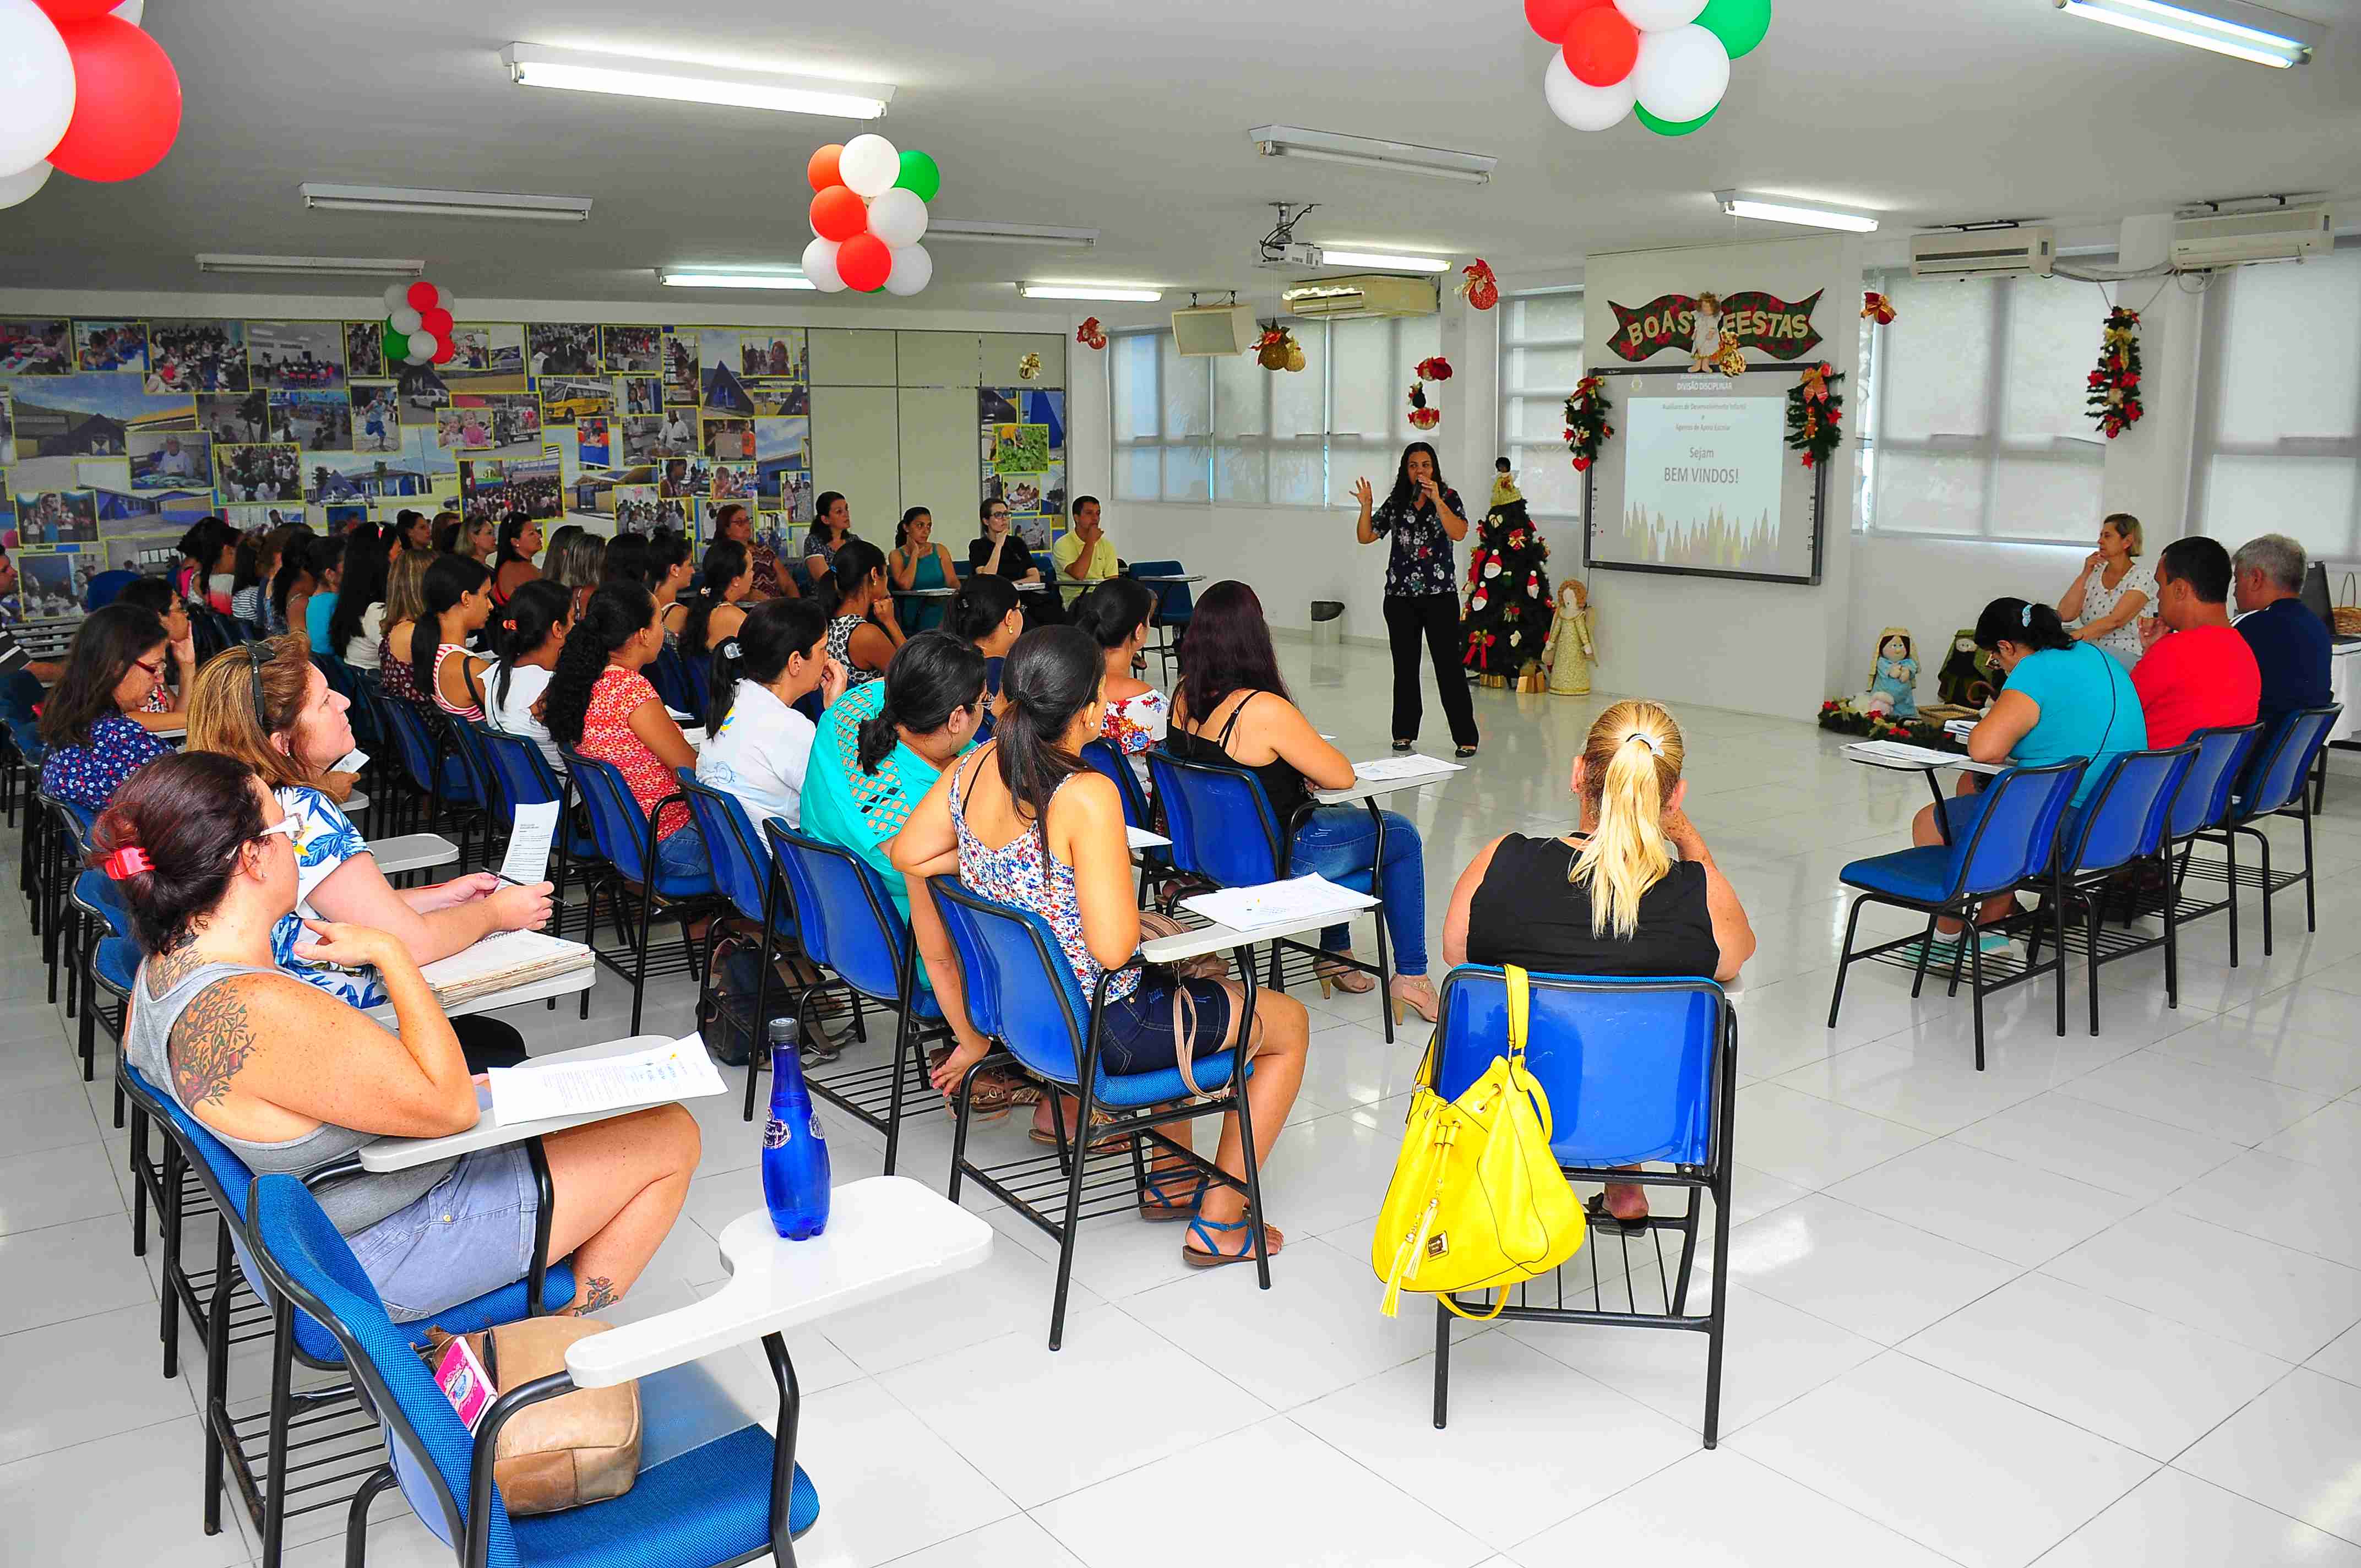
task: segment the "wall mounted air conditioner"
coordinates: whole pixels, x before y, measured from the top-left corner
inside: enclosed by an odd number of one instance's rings
[[[1438,288],[1432,279],[1372,274],[1310,280],[1288,286],[1281,294],[1283,311],[1297,317],[1336,319],[1361,317],[1402,317],[1430,315],[1438,312]]]
[[[1184,356],[1227,356],[1243,353],[1257,340],[1261,331],[1251,306],[1229,305],[1223,306],[1191,307],[1171,313],[1172,334],[1178,353]]]
[[[1950,231],[1913,236],[1911,242],[1911,269],[1913,278],[1958,279],[1983,277],[2050,276],[2055,254],[2055,232],[2047,225],[2023,225],[2015,227],[1960,232]]]
[[[2169,259],[2177,270],[2198,270],[2260,261],[2300,260],[2326,254],[2334,247],[2333,214],[2327,203],[2317,203],[2180,218],[2173,225]]]

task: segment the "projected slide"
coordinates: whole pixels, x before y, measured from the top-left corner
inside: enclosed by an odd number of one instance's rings
[[[1624,411],[1625,463],[1620,539],[1612,518],[1598,518],[1603,544],[1620,560],[1705,570],[1770,574],[1780,572],[1787,554],[1780,549],[1785,458],[1783,400],[1758,396],[1634,397]]]

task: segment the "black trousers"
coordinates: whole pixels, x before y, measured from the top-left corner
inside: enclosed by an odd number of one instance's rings
[[[1459,604],[1455,592],[1420,596],[1386,596],[1383,605],[1393,663],[1394,687],[1391,733],[1396,740],[1416,740],[1423,713],[1420,674],[1420,645],[1422,639],[1433,663],[1442,703],[1455,745],[1474,747],[1479,739],[1461,655]]]
[[[485,1072],[493,1068],[515,1068],[529,1059],[521,1033],[506,1023],[482,1014],[470,1014],[449,1020],[471,1072]]]

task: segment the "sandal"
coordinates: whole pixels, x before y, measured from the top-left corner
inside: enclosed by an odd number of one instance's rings
[[[1651,1225],[1647,1215],[1629,1219],[1616,1215],[1607,1207],[1604,1191],[1593,1195],[1586,1201],[1584,1212],[1590,1226],[1595,1230],[1612,1230],[1624,1236],[1645,1235]]]
[[[1005,1116],[1015,1102],[1007,1084],[999,1071],[988,1069],[974,1079],[970,1094],[970,1113],[976,1121],[994,1121]],[[951,1053],[945,1049],[929,1053],[928,1063],[929,1069],[939,1066]],[[946,1114],[955,1119],[958,1113],[956,1093],[944,1098]]]
[[[1455,747],[1455,756],[1459,759],[1472,758],[1477,754],[1477,747],[1474,745],[1462,745]]]
[[[1412,977],[1396,976],[1389,989],[1389,996],[1397,1025],[1401,1022],[1401,1010],[1406,1007],[1425,1022],[1433,1025],[1438,1019],[1439,1000],[1432,985],[1423,976]]]
[[[1334,990],[1355,994],[1366,993],[1376,988],[1376,978],[1365,970],[1349,967],[1334,959],[1323,959],[1316,961],[1314,972],[1324,998],[1330,997]],[[1349,959],[1351,955],[1348,950],[1339,958]]]
[[[1209,1268],[1255,1260],[1256,1255],[1251,1245],[1235,1255],[1221,1252],[1214,1233],[1231,1233],[1244,1230],[1248,1221],[1243,1215],[1239,1221],[1228,1223],[1213,1222],[1200,1216],[1190,1223],[1191,1243],[1185,1243],[1181,1250],[1184,1262],[1191,1267]],[[1276,1255],[1284,1245],[1283,1234],[1275,1227],[1266,1224],[1262,1227],[1265,1256]],[[1207,1245],[1202,1248],[1192,1244],[1200,1238]]]
[[[1400,753],[1405,753],[1411,751],[1415,744],[1412,740],[1397,739],[1391,742],[1391,751]]]
[[[1155,1195],[1157,1202],[1142,1201],[1138,1206],[1139,1218],[1149,1223],[1175,1223],[1194,1218],[1209,1181],[1202,1174],[1196,1174],[1193,1189],[1183,1201],[1175,1203],[1169,1199],[1166,1183],[1177,1178],[1184,1180],[1193,1173],[1184,1168],[1157,1173],[1151,1171],[1145,1189]]]

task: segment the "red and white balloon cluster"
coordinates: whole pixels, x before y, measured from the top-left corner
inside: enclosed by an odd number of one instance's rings
[[[0,0],[0,209],[15,206],[41,190],[53,170],[94,181],[124,181],[146,173],[163,159],[176,139],[183,108],[179,78],[161,48],[137,26],[138,0]]]
[[[1544,97],[1554,114],[1576,130],[1598,131],[1610,128],[1635,112],[1642,126],[1660,136],[1675,137],[1695,132],[1713,117],[1730,81],[1731,61],[1759,45],[1769,27],[1773,0],[1525,0],[1525,15],[1535,34],[1560,48],[1544,71]]]
[[[397,360],[412,366],[447,363],[456,356],[454,337],[454,300],[447,291],[422,279],[412,282],[389,284],[383,297],[389,311],[382,341],[389,364]]]
[[[807,172],[815,194],[808,213],[815,237],[803,252],[802,271],[820,291],[917,294],[930,282],[933,263],[919,241],[928,226],[928,205],[939,190],[940,172],[934,159],[922,150],[900,150],[880,135],[863,134],[844,144],[825,146],[813,154]]]

